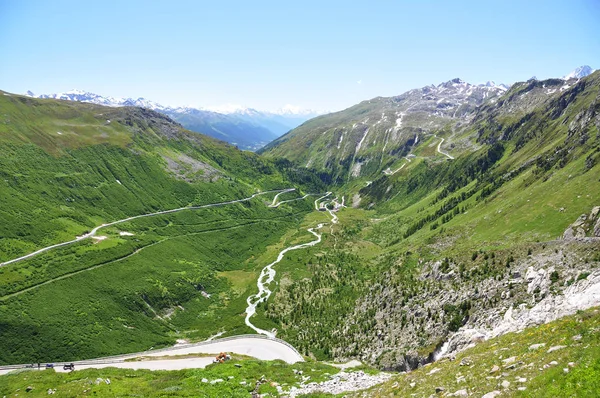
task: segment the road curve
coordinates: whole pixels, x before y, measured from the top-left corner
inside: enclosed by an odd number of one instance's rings
[[[0,263],[0,267],[21,261],[38,255],[52,249],[68,245],[93,237],[100,229],[136,219],[177,212],[187,210],[195,210],[205,208],[214,207],[249,201],[257,196],[276,192],[281,193],[293,191],[293,187],[287,189],[273,190],[255,193],[249,197],[241,199],[197,206],[189,206],[168,210],[134,216],[98,226],[93,229],[88,233],[78,237],[73,240],[52,245],[38,250],[27,255]]]
[[[163,357],[194,354],[217,354],[221,352],[233,353],[250,356],[262,360],[280,360],[291,364],[304,361],[303,357],[289,344],[282,340],[269,338],[259,335],[244,335],[196,343],[187,344],[161,349],[82,361],[73,361],[76,370],[91,368],[98,368],[113,367],[135,369],[164,370],[175,370],[193,368],[203,368],[212,363],[214,357],[184,358],[164,359]],[[24,369],[26,364],[18,365],[0,366],[0,375],[19,369]],[[159,359],[144,361],[132,361],[126,362],[126,360],[139,357],[162,357]],[[70,362],[53,363],[56,371],[63,371],[63,365]],[[41,368],[46,368],[44,363]]]
[[[441,140],[438,145],[437,148],[437,152],[441,154],[446,156],[447,157],[452,160],[454,160],[454,157],[445,152],[441,151],[441,146],[445,139],[443,138],[441,138]]]

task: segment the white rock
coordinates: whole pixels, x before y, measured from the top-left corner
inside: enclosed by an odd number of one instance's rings
[[[560,350],[564,348],[566,348],[566,346],[562,345],[557,345],[559,346],[554,346],[548,349],[547,353],[550,353],[554,351]]]
[[[544,343],[537,343],[539,344],[534,344],[530,346],[529,345],[529,350],[532,351],[537,350],[537,349],[545,347],[547,345]]]
[[[482,398],[494,398],[499,395],[501,394],[501,392],[496,390],[496,391],[489,392],[482,396]]]
[[[511,383],[509,381],[505,380],[503,382],[502,380],[501,386],[506,389],[509,388]]]
[[[583,310],[594,307],[600,306],[600,270],[595,270],[586,279],[577,281],[563,291],[562,295],[555,296],[550,294],[529,309],[524,306],[517,311],[510,307],[506,312],[501,320],[495,324],[494,328],[490,330],[479,330],[471,328],[460,330],[449,338],[444,356],[448,356],[465,349],[474,336],[482,340],[487,340],[508,333],[521,331],[528,327],[547,323],[563,317],[575,314],[579,310]],[[538,276],[538,272],[532,269],[528,271],[528,276],[534,279]],[[581,340],[581,335],[572,337],[576,341]],[[544,280],[549,281],[549,277]]]
[[[508,365],[514,363],[516,361],[516,357],[514,356],[507,358],[502,360],[502,362],[505,364],[503,365]]]

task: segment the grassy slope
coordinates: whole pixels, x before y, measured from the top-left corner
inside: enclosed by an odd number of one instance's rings
[[[311,207],[311,203],[295,202],[277,209],[268,209],[265,204],[273,199],[271,195],[245,203],[136,220],[100,231],[107,239],[100,242],[89,240],[47,252],[31,259],[0,268],[0,363],[83,358],[137,350],[173,343],[176,338],[201,339],[223,330],[230,334],[247,332],[243,319],[245,300],[255,283],[235,284],[222,272],[235,271],[255,274],[264,264],[254,260],[290,228],[294,228]],[[159,114],[135,108],[109,108],[86,104],[3,95],[0,99],[0,147],[3,154],[0,164],[0,261],[14,258],[50,244],[69,240],[99,224],[130,216],[194,204],[205,204],[246,197],[257,189],[282,188],[290,185],[272,164],[213,139],[186,131]],[[162,155],[175,160],[184,155],[218,171],[217,179],[188,171],[184,179],[175,178]],[[122,237],[123,231],[135,234]]]
[[[124,217],[193,204],[215,202],[246,196],[256,188],[282,187],[283,180],[273,167],[252,154],[241,152],[230,146],[210,138],[184,131],[160,115],[131,108],[109,108],[86,104],[1,95],[0,100],[0,111],[4,117],[4,123],[0,123],[0,144],[3,154],[0,165],[0,261],[10,259],[83,232],[93,226]],[[167,169],[162,153],[184,154],[222,171],[221,178],[212,182],[205,181],[200,174],[193,183],[175,179]]]
[[[436,363],[405,374],[400,374],[383,384],[364,391],[342,396],[380,397],[399,396],[430,397],[439,386],[447,393],[465,389],[470,395],[479,396],[495,390],[502,391],[502,396],[553,397],[561,396],[582,397],[594,397],[600,387],[600,343],[597,331],[600,326],[600,313],[598,309],[592,309],[542,326],[529,328],[520,333],[513,333],[481,343],[461,353],[453,360],[444,359]],[[264,375],[267,381],[258,392],[276,395],[275,382],[287,389],[299,383],[300,378],[293,370],[302,370],[304,376],[309,375],[312,381],[326,380],[328,374],[335,374],[339,370],[313,361],[289,365],[278,362],[265,362],[253,360],[234,361],[212,366],[204,370],[166,371],[155,371],[112,369],[86,370],[69,373],[56,373],[52,370],[42,371],[22,371],[0,377],[0,394],[8,396],[22,392],[30,385],[34,389],[27,396],[46,396],[48,388],[63,396],[78,396],[82,394],[100,394],[108,397],[141,395],[150,397],[159,396],[220,396],[245,397],[253,390],[256,382]],[[514,367],[509,367],[501,360],[515,357]],[[203,383],[202,378],[209,380],[222,379],[226,381],[217,384]],[[530,345],[542,343],[546,345],[536,350],[529,350]],[[549,353],[548,348],[561,345],[566,347]],[[511,382],[507,389],[501,386],[502,380]],[[314,394],[313,396],[332,396],[328,394]],[[95,382],[98,378],[104,379],[100,384]],[[235,367],[235,363],[242,364],[240,368]],[[491,371],[498,365],[499,371]],[[573,336],[582,336],[576,341]],[[110,384],[104,383],[109,378]],[[247,385],[240,385],[243,380]]]
[[[600,73],[587,79],[584,89],[577,92],[560,114],[551,117],[556,108],[552,96],[535,109],[525,125],[519,117],[499,129],[474,124],[463,135],[488,139],[512,130],[511,136],[501,142],[503,151],[484,173],[480,164],[490,157],[488,144],[480,143],[477,152],[463,154],[453,161],[446,160],[438,154],[433,157],[418,157],[393,176],[380,176],[369,186],[361,189],[361,207],[371,207],[370,211],[345,209],[341,212],[335,248],[333,236],[327,236],[321,249],[299,253],[291,263],[282,267],[308,268],[312,272],[297,279],[285,271],[275,296],[269,301],[267,315],[272,321],[283,324],[280,333],[303,352],[324,359],[336,354],[345,357],[361,356],[370,349],[370,343],[354,345],[354,336],[377,337],[373,331],[379,328],[386,329],[386,317],[400,317],[397,303],[413,303],[401,309],[410,313],[421,297],[429,297],[436,285],[418,279],[419,263],[447,259],[457,274],[459,265],[472,274],[470,284],[490,278],[506,278],[511,268],[505,265],[509,259],[526,259],[528,251],[542,249],[543,243],[557,238],[580,215],[589,212],[600,196],[599,165],[587,161],[598,152],[600,137],[593,119],[582,132],[568,133],[569,124],[597,101],[600,84]],[[433,350],[435,343],[423,329],[422,340],[414,342]],[[571,148],[547,167],[546,161],[562,146]],[[472,259],[472,252],[495,252],[496,259],[487,261],[487,255]],[[372,308],[361,309],[365,304],[361,297],[373,298]],[[458,200],[444,212],[437,211],[454,198]],[[426,149],[438,144],[439,138],[424,143]],[[357,187],[347,185],[347,200]],[[320,324],[319,333],[313,333],[309,325]],[[595,262],[587,254],[583,256],[592,268]],[[517,144],[533,131],[538,133]],[[421,219],[425,221],[407,234]],[[598,246],[590,246],[587,250],[596,251]],[[496,118],[508,119],[500,112]],[[582,142],[579,134],[588,135]],[[388,306],[396,309],[390,315]],[[520,167],[533,159],[528,167]],[[388,333],[403,333],[399,329]],[[403,349],[393,344],[392,349]]]
[[[211,365],[205,369],[194,369],[178,371],[161,371],[127,370],[111,368],[95,370],[85,370],[68,373],[56,373],[52,370],[42,371],[27,371],[0,377],[0,395],[10,396],[24,392],[29,385],[35,388],[26,395],[35,397],[48,396],[47,389],[56,389],[56,395],[70,397],[86,395],[94,395],[106,397],[129,397],[133,396],[154,397],[176,396],[183,397],[246,397],[255,389],[256,382],[264,376],[266,380],[258,389],[259,393],[276,395],[275,383],[282,385],[286,389],[299,385],[302,376],[310,376],[312,381],[321,381],[327,379],[327,375],[338,373],[340,369],[314,362],[306,362],[289,365],[280,361],[234,360],[221,364]],[[211,384],[210,382],[217,379],[224,380],[219,383]],[[301,370],[303,375],[297,375],[294,370]],[[98,378],[104,379],[100,383],[96,384]],[[110,384],[106,384],[105,379],[110,379]],[[239,368],[234,364],[242,364]],[[206,378],[209,382],[202,382]],[[239,383],[246,382],[245,386]]]

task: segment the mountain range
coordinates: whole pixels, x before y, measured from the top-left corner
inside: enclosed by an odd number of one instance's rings
[[[151,109],[167,115],[190,130],[208,135],[235,145],[242,149],[256,151],[289,131],[324,112],[309,110],[287,105],[276,111],[261,111],[251,108],[232,105],[209,107],[203,108],[166,106],[144,98],[117,98],[75,89],[61,93],[37,95],[28,90],[26,95],[37,98],[76,101],[108,106],[131,106]],[[491,81],[484,84],[474,85],[466,83],[459,79],[455,79],[437,86],[427,86],[420,90],[432,96],[446,92],[447,95],[436,98],[438,111],[434,112],[434,116],[439,116],[449,109],[454,109],[453,118],[458,113],[468,112],[468,108],[479,104],[489,96],[494,96],[498,93],[507,90],[510,86],[503,84],[497,84]],[[417,113],[424,104],[412,104],[410,99],[405,103],[410,103],[404,110],[397,108],[398,114],[405,125],[410,125],[408,119],[402,119],[406,112]],[[563,79],[583,78],[594,71],[590,66],[582,66],[568,74]],[[415,94],[416,90],[412,90],[402,95],[394,97],[397,101]],[[464,103],[468,107],[460,110],[454,108],[458,108]],[[368,102],[381,100],[376,98]],[[395,126],[396,131],[401,126]]]
[[[330,173],[333,180],[339,182],[362,176],[372,176],[382,172],[388,174],[401,167],[404,162],[419,154],[417,148],[424,141],[431,144],[440,142],[436,135],[443,131],[455,132],[467,125],[479,111],[479,107],[484,104],[494,104],[510,92],[511,86],[491,82],[475,85],[456,78],[446,82],[411,90],[399,96],[373,98],[342,111],[316,117],[265,146],[259,152],[271,157],[283,157],[303,165]],[[536,88],[527,95],[514,110],[516,112],[529,108],[558,91],[562,92],[575,84],[577,80],[590,74],[592,70],[588,65],[577,69],[562,79],[550,79],[539,85],[534,77],[526,83]],[[456,149],[465,150],[472,144],[456,141],[452,144]],[[515,83],[519,86],[525,83]]]
[[[363,396],[596,396],[600,375],[600,180],[600,71],[582,68],[566,78],[532,79],[507,86],[491,83],[474,85],[457,78],[390,97],[375,97],[342,111],[310,119],[255,153],[186,129],[164,113],[139,106],[109,106],[0,92],[0,347],[0,365],[85,360],[85,366],[106,366],[107,356],[137,352],[118,366],[143,368],[151,354],[170,364],[201,360],[192,354],[174,359],[165,351],[147,351],[176,344],[186,350],[196,343],[222,336],[226,352],[241,335],[257,332],[292,349],[305,363],[261,361],[231,352],[232,360],[198,369],[159,373],[101,368],[64,373],[28,371],[24,364],[0,370],[16,372],[0,377],[0,395],[86,394],[164,396],[197,396],[199,389],[208,396],[295,396],[303,394]],[[353,366],[341,373],[331,361]]]
[[[104,96],[81,90],[71,90],[63,93],[37,95],[30,91],[26,92],[28,96],[43,99],[55,99],[82,102],[114,107],[123,106],[140,107],[157,111],[167,115],[190,130],[208,135],[235,145],[241,149],[256,150],[307,120],[317,115],[316,111],[299,109],[294,107],[288,106],[274,112],[260,111],[251,108],[237,107],[213,107],[209,108],[177,107],[166,106],[144,98],[117,98],[109,96]]]

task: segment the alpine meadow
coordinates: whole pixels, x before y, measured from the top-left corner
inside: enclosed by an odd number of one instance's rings
[[[583,56],[597,64],[598,6],[586,0],[567,8],[565,2],[421,4],[382,2],[367,8],[352,4],[206,4],[178,2],[171,5],[124,3],[117,21],[108,9],[72,2],[24,4],[6,0],[0,37],[7,59],[0,72],[0,160],[0,396],[197,397],[600,397],[600,71],[586,65],[566,73]],[[497,76],[504,83],[475,83],[483,76]],[[65,91],[65,83],[91,87]],[[562,34],[553,28],[559,19],[566,24]],[[481,22],[497,14],[498,24]]]

